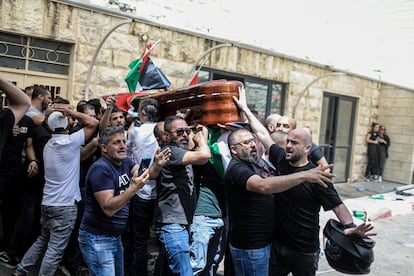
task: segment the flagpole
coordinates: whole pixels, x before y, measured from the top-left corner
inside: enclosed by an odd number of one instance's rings
[[[146,47],[145,48],[144,52],[141,56],[140,58],[142,62],[138,71],[141,75],[143,69],[144,69],[146,63],[152,50],[160,44],[161,40],[162,39],[158,39],[155,43],[148,43]],[[142,91],[141,85],[140,84],[138,80],[134,92],[138,91],[136,90]],[[130,90],[130,85],[128,82],[128,87]],[[132,93],[131,89],[130,92]],[[126,81],[126,79],[123,80]],[[132,68],[131,69],[132,71]]]
[[[220,44],[213,47],[204,52],[200,58],[198,58],[191,68],[190,72],[189,77],[186,78],[183,86],[186,86],[192,78],[195,75],[191,73],[194,72],[196,68],[198,63],[203,59],[207,57],[208,54],[217,49],[224,47],[231,47],[234,45],[230,43],[226,43],[224,44]],[[197,71],[196,73],[199,72],[202,66],[207,61],[205,60]]]
[[[135,22],[134,20],[128,20],[130,21],[125,21],[118,24],[111,28],[104,37],[96,49],[94,55],[90,64],[87,76],[86,83],[84,100],[89,100],[89,87],[91,79],[92,71],[97,58],[99,52],[107,38],[111,35],[113,31],[114,31],[118,28],[123,25],[128,24]]]

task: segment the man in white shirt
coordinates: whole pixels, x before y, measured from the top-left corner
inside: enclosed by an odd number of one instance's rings
[[[148,275],[147,268],[147,248],[149,237],[149,230],[152,223],[156,197],[156,180],[149,180],[141,189],[137,191],[135,196],[132,198],[130,207],[129,228],[123,234],[125,253],[125,263],[130,275]],[[127,145],[127,152],[129,157],[136,163],[141,163],[142,158],[147,158],[151,159],[150,167],[152,165],[154,156],[159,146],[154,134],[154,128],[158,121],[159,107],[158,103],[155,99],[149,98],[141,100],[138,107],[138,116],[141,123],[140,127],[134,127],[129,130]],[[125,242],[129,244],[128,247]]]
[[[69,240],[76,219],[77,211],[77,207],[76,202],[81,199],[79,187],[80,163],[80,148],[85,142],[94,132],[97,128],[98,124],[97,120],[85,114],[74,111],[69,105],[63,104],[54,104],[53,111],[48,117],[47,121],[49,128],[52,132],[52,137],[46,144],[43,152],[45,172],[45,183],[41,208],[41,234],[24,256],[18,265],[15,275],[24,275],[28,273],[29,269],[35,265],[39,259],[43,257],[40,267],[39,275],[48,275],[53,276],[62,257]],[[84,127],[79,131],[72,134],[68,134],[68,115],[80,121]]]

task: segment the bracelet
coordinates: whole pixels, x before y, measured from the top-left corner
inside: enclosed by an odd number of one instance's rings
[[[355,223],[348,223],[350,224],[343,225],[344,229],[353,228],[357,226]]]
[[[34,162],[36,162],[38,165],[40,163],[38,159],[33,159],[32,161],[31,159],[29,163]]]

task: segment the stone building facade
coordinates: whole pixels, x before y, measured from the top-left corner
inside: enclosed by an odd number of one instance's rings
[[[80,100],[118,92],[128,69],[128,63],[141,55],[148,41],[162,38],[162,43],[150,54],[153,60],[170,80],[173,88],[185,87],[185,82],[192,73],[193,66],[202,53],[214,46],[229,42],[213,37],[208,37],[147,21],[129,14],[96,8],[91,6],[71,4],[67,1],[39,0],[2,0],[0,4],[0,32],[26,38],[35,38],[69,45],[70,51],[67,74],[58,74],[6,67],[1,62],[5,52],[0,43],[0,72],[21,87],[34,84],[34,79],[40,79],[39,83],[51,85],[58,84],[60,89],[58,94],[75,103]],[[385,124],[392,141],[384,175],[384,179],[406,183],[411,183],[413,179],[414,161],[414,128],[411,123],[414,119],[414,90],[382,82],[344,71],[247,45],[230,42],[232,47],[225,47],[212,51],[203,67],[227,73],[253,77],[283,85],[283,98],[284,104],[280,112],[287,115],[294,115],[299,127],[310,126],[313,131],[314,142],[323,144],[324,134],[321,130],[325,122],[336,122],[336,128],[340,128],[344,123],[351,123],[349,128],[337,133],[336,139],[347,141],[347,147],[337,149],[337,153],[348,151],[342,155],[337,154],[334,160],[343,173],[341,181],[348,180],[353,181],[363,176],[367,162],[365,137],[372,122],[378,122]],[[93,65],[90,86],[86,89],[87,76],[97,48],[111,29],[113,31],[106,39],[96,57],[96,61]],[[341,119],[342,114],[341,104],[348,108],[347,118]],[[336,111],[327,115],[332,103]],[[126,84],[121,90],[126,91]],[[331,116],[337,117],[336,121]]]

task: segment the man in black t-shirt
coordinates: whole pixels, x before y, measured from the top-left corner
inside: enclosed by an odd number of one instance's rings
[[[276,226],[276,233],[272,250],[272,258],[270,268],[270,275],[287,275],[291,272],[295,275],[314,275],[317,269],[319,246],[319,212],[321,205],[327,210],[332,209],[346,229],[344,234],[361,236],[371,235],[366,232],[373,229],[372,225],[364,223],[358,226],[353,223],[352,216],[340,199],[332,184],[332,180],[322,180],[322,183],[308,178],[301,178],[299,185],[291,187],[281,194],[275,194]],[[266,128],[261,124],[246,106],[233,97],[236,104],[245,114],[252,128],[269,153],[269,159],[280,173],[281,177],[292,176],[316,170],[308,159],[308,154],[311,148],[312,140],[309,132],[303,129],[296,129],[289,131],[286,143],[286,150],[280,147],[274,143]],[[331,166],[320,166],[316,169],[327,170]]]
[[[15,123],[20,121],[23,117],[25,112],[27,111],[30,106],[30,100],[28,96],[20,89],[0,76],[0,91],[4,92],[7,98],[8,102],[8,108],[0,112],[0,158],[3,151],[4,144],[8,134],[12,129]]]
[[[275,223],[274,214],[273,198],[271,194],[281,192],[296,186],[305,180],[324,185],[324,182],[329,182],[330,173],[324,172],[322,167],[296,174],[281,176],[269,176],[264,178],[258,165],[259,158],[257,140],[248,129],[239,129],[229,134],[228,143],[232,158],[225,174],[225,190],[228,207],[228,212],[230,223],[229,243],[236,275],[268,275],[268,264]],[[260,262],[256,257],[261,255]]]
[[[17,264],[17,258],[21,257],[27,248],[25,246],[29,241],[30,232],[25,229],[31,230],[32,221],[29,217],[25,216],[28,212],[25,208],[27,207],[25,190],[26,184],[29,178],[34,176],[38,173],[39,165],[33,148],[32,137],[34,128],[34,124],[31,118],[24,116],[16,125],[8,135],[0,162],[0,192],[3,196],[3,201],[0,206],[1,218],[0,222],[3,227],[4,233],[4,237],[0,238],[0,262],[4,265],[12,266]]]
[[[373,229],[372,225],[363,223],[357,227],[353,222],[352,216],[340,198],[332,183],[327,183],[327,188],[305,181],[301,184],[281,193],[274,194],[274,201],[276,213],[276,223],[277,227],[275,232],[270,269],[270,275],[287,275],[291,272],[295,275],[315,275],[318,266],[319,254],[319,213],[321,206],[326,210],[332,210],[343,225],[348,228],[347,235],[354,234],[362,237],[368,235],[368,231]],[[276,145],[271,146],[269,156],[270,161],[281,166],[278,170],[282,176],[311,169],[315,167],[308,159],[308,153],[312,146],[312,140],[310,134],[303,129],[294,129],[288,133],[285,151]]]

